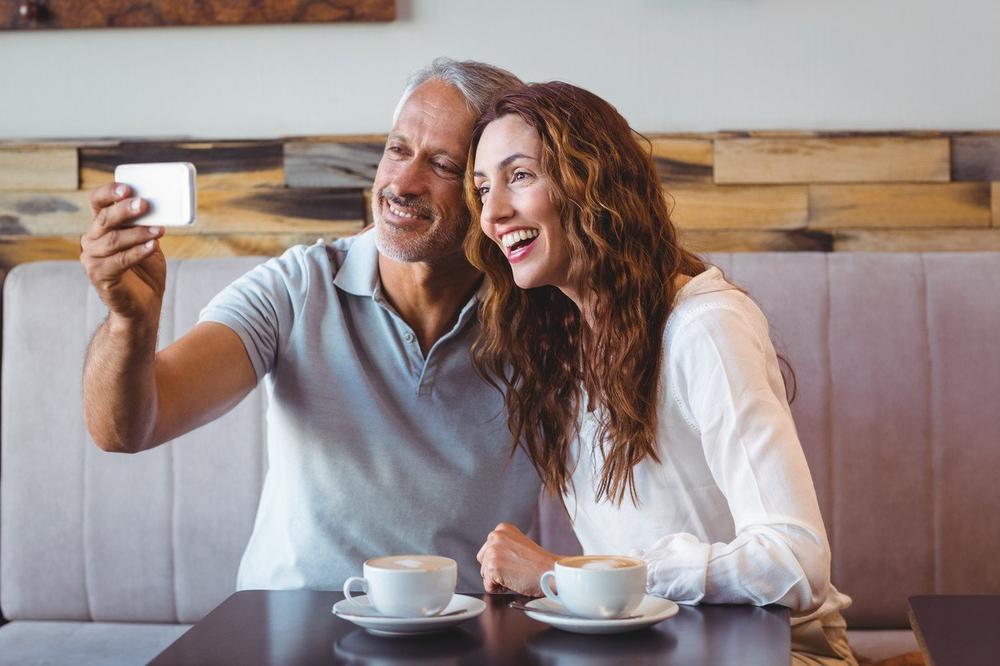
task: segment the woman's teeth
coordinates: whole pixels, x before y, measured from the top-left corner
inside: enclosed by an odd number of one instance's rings
[[[500,239],[503,246],[509,248],[522,241],[529,240],[539,236],[540,231],[532,229],[521,229],[504,234]]]

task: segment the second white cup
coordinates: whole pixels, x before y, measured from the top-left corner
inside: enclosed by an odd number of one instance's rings
[[[620,556],[577,556],[557,560],[553,570],[543,574],[540,579],[540,587],[546,596],[560,604],[570,613],[584,618],[609,619],[627,616],[639,606],[645,596],[646,582],[646,563],[638,559]],[[554,579],[557,591],[552,590],[551,583]]]
[[[450,558],[431,555],[401,555],[372,558],[363,564],[363,577],[350,577],[344,583],[343,592],[346,599],[359,606],[364,606],[352,596],[352,587],[359,581],[372,607],[381,614],[388,617],[428,617],[441,613],[452,600],[457,582],[457,563]]]

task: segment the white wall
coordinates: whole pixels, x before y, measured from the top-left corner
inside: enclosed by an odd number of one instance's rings
[[[777,128],[816,129],[1000,129],[1000,3],[996,0],[543,0],[398,0],[399,19],[393,23],[203,28],[129,29],[0,33],[0,138],[175,136],[222,138],[384,132],[406,74],[437,55],[486,60],[506,67],[528,80],[561,78],[584,86],[611,100],[639,131],[698,131]]]

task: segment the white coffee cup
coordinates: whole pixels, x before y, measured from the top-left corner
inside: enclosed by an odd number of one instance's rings
[[[570,613],[584,618],[609,619],[630,615],[639,605],[645,596],[646,584],[646,563],[640,559],[611,555],[565,557],[555,563],[554,570],[543,574],[540,579],[540,586],[545,596],[560,604]],[[551,589],[551,582],[554,578],[558,594]]]
[[[382,615],[390,617],[424,617],[436,615],[442,612],[452,600],[457,582],[457,563],[450,558],[432,555],[397,555],[379,557],[367,560],[363,566],[363,577],[350,577],[344,582],[343,593],[346,599],[360,607],[366,606],[352,596],[352,587],[355,583],[360,582],[371,606]]]

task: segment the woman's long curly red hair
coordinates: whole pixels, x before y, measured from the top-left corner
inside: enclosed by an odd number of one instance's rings
[[[578,432],[580,408],[595,409],[603,464],[596,496],[620,503],[627,491],[636,502],[633,468],[646,457],[659,462],[655,438],[657,400],[663,330],[677,291],[675,279],[681,274],[696,275],[706,268],[700,259],[680,246],[651,156],[616,109],[596,95],[567,83],[554,82],[519,86],[496,99],[474,127],[466,177],[466,199],[477,220],[483,209],[472,176],[477,148],[484,129],[491,121],[514,113],[537,131],[542,143],[541,167],[551,182],[550,195],[566,235],[570,255],[569,284],[585,285],[593,302],[593,328],[586,326],[576,305],[557,288],[549,286],[523,290],[515,285],[509,263],[501,249],[474,222],[464,244],[470,262],[484,272],[488,291],[481,309],[481,334],[472,351],[478,371],[504,392],[514,447],[524,448],[549,492],[564,493],[570,484],[569,449]]]

